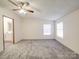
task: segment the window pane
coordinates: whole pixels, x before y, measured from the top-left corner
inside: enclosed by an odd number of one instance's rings
[[[43,27],[43,35],[51,35],[51,24],[44,24]]]
[[[57,36],[63,38],[63,22],[57,23],[57,27],[56,25],[57,29]]]

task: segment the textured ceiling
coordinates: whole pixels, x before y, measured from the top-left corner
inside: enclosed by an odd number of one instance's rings
[[[67,14],[72,12],[78,9],[79,7],[79,0],[25,0],[23,1],[28,1],[32,4],[31,5],[40,10],[40,13],[38,14],[33,14],[26,15],[23,17],[30,16],[34,16],[35,15],[35,18],[37,16],[38,17],[51,20],[55,20],[59,18],[65,16],[63,15],[67,15]],[[0,0],[0,6],[5,7],[12,9],[13,8],[11,4],[6,0]]]

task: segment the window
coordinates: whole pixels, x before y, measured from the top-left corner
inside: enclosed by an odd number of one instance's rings
[[[44,24],[43,27],[43,35],[51,35],[51,24]]]
[[[57,36],[61,38],[63,38],[63,22],[59,22],[61,23],[57,23],[56,28],[57,26],[56,30],[57,28]]]

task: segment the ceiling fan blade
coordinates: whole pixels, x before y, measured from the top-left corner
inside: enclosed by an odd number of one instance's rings
[[[16,6],[17,6],[17,4],[11,0],[8,0],[9,2]]]
[[[32,13],[34,13],[34,11],[30,10],[26,10]]]
[[[30,5],[31,8],[39,12],[41,12],[39,9],[34,7],[35,6]]]
[[[19,5],[23,6],[24,4],[24,2],[19,2]]]
[[[29,2],[25,2],[25,3],[27,6],[30,5]]]
[[[11,9],[14,11],[21,10],[19,9]]]

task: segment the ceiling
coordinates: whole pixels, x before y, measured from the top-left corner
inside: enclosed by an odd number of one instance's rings
[[[40,13],[37,14],[37,13],[26,15],[24,17],[29,16],[33,17],[31,16],[35,17],[39,17],[44,19],[53,20],[57,20],[59,18],[63,17],[63,16],[68,14],[78,9],[79,7],[79,0],[22,0],[24,1],[28,1],[32,4],[31,5],[40,10]],[[5,7],[10,9],[14,8],[12,7],[13,5],[12,4],[7,1],[9,0],[0,0],[0,5],[1,7]],[[7,2],[7,3],[6,4],[6,2]],[[18,13],[18,15],[19,15],[19,14]]]

